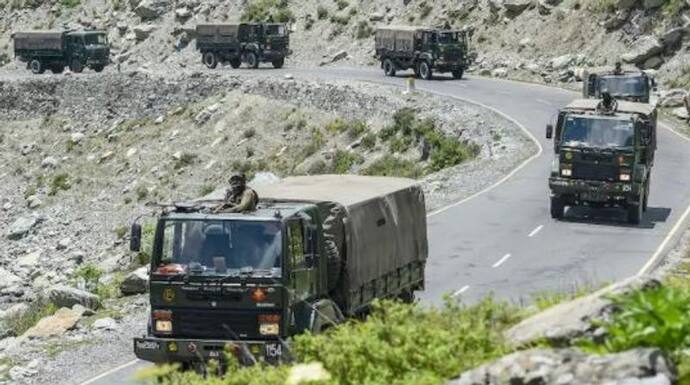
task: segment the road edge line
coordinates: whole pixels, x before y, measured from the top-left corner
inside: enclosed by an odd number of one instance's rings
[[[93,383],[109,375],[114,373],[131,366],[141,361],[139,359],[135,359],[131,361],[121,365],[115,368],[111,369],[81,383],[78,385],[88,385]]]

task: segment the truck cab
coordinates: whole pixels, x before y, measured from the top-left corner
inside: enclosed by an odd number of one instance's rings
[[[73,72],[80,72],[86,67],[91,68],[100,73],[109,62],[109,58],[110,50],[107,35],[104,31],[74,31],[66,34],[66,47],[69,54],[69,58],[68,65]]]
[[[289,356],[289,337],[305,332],[320,333],[342,322],[346,316],[365,314],[374,299],[390,297],[407,298],[416,290],[422,288],[427,251],[424,201],[416,182],[395,178],[345,176],[290,177],[276,185],[257,189],[261,200],[255,211],[241,214],[211,212],[221,201],[225,191],[218,191],[198,201],[164,208],[157,218],[150,265],[150,314],[147,334],[134,339],[134,352],[138,358],[157,363],[178,363],[195,368],[210,360],[224,361],[225,353],[234,354],[243,365],[262,361],[278,364]],[[136,223],[132,227],[130,248],[136,252],[141,248],[141,226]]]
[[[616,101],[607,95],[605,99],[611,104],[606,108],[603,101],[588,99],[577,100],[559,111],[556,123],[547,125],[547,138],[554,139],[554,158],[549,183],[551,194],[551,216],[556,219],[563,219],[565,206],[618,207],[627,210],[627,221],[632,224],[639,224],[647,208],[651,175],[656,147],[656,111],[650,106],[639,103]]]
[[[583,97],[590,98],[600,99],[604,93],[608,93],[616,99],[642,103],[649,103],[650,99],[650,95],[655,85],[654,79],[642,71],[636,70],[620,70],[600,73],[590,73],[586,74],[583,84]]]

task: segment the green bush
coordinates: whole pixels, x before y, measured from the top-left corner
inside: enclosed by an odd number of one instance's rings
[[[349,6],[349,2],[346,0],[336,0],[335,2],[338,9],[338,10],[342,10],[348,7]]]
[[[519,321],[519,312],[509,305],[496,302],[489,298],[475,305],[465,306],[449,302],[444,307],[437,309],[385,301],[375,303],[371,314],[365,322],[353,320],[337,327],[325,334],[315,336],[307,334],[295,337],[292,343],[292,351],[298,363],[321,362],[331,376],[330,380],[316,383],[326,385],[440,385],[463,371],[505,354],[509,349],[501,336],[504,330]],[[178,373],[166,368],[153,369],[147,374],[160,378],[163,385],[185,384],[194,385],[238,385],[242,384],[259,385],[285,384],[291,366],[276,367],[261,365],[248,368],[240,368],[233,362],[230,368],[231,372],[222,379],[216,378],[203,379],[192,373]]]
[[[71,187],[68,174],[64,173],[56,174],[51,181],[49,190],[48,195],[56,195],[60,191],[68,191]]]
[[[245,8],[241,16],[241,21],[248,22],[278,22],[285,23],[296,20],[292,11],[291,11],[287,0],[252,0]]]
[[[365,149],[369,150],[374,148],[376,144],[376,135],[373,133],[369,133],[362,138],[361,142],[361,146]]]
[[[338,174],[344,174],[349,173],[354,165],[362,163],[364,160],[361,156],[355,153],[347,151],[341,150],[337,150],[333,157],[332,164],[332,168],[331,172]]]
[[[422,3],[420,6],[420,18],[423,19],[424,19],[429,16],[429,15],[433,9],[434,8],[430,5],[426,3]]]
[[[349,125],[346,121],[340,118],[336,118],[335,120],[328,124],[327,124],[325,128],[327,132],[334,134],[339,134],[344,132],[348,130]]]
[[[403,177],[416,179],[421,177],[424,175],[424,171],[417,163],[410,160],[401,159],[395,156],[389,154],[369,165],[362,173],[365,175],[382,176]]]
[[[328,9],[325,7],[321,5],[320,4],[317,8],[317,18],[320,20],[326,19],[328,16]]]
[[[357,26],[355,32],[355,37],[358,39],[363,39],[368,38],[372,35],[374,31],[367,21],[363,20],[357,24]]]
[[[80,5],[80,0],[60,0],[60,3],[63,7],[68,8],[74,8]]]

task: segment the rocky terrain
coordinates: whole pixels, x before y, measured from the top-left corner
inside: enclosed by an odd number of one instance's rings
[[[121,296],[144,292],[146,253],[132,256],[126,245],[128,226],[135,217],[152,212],[145,204],[197,198],[224,184],[231,170],[245,170],[258,184],[291,174],[335,173],[392,174],[421,178],[430,210],[469,195],[497,180],[534,151],[535,147],[513,123],[473,105],[373,85],[307,81],[290,77],[243,77],[199,73],[181,76],[130,72],[98,76],[70,77],[60,76],[4,81],[0,88],[0,177],[0,235],[0,317],[3,327],[0,342],[0,374],[13,381],[48,384],[59,370],[74,370],[73,352],[96,358],[110,356],[109,365],[128,355],[129,338],[144,327],[145,297],[130,300]],[[417,138],[391,129],[405,123],[427,133]],[[80,364],[88,375],[96,362],[86,360]]]

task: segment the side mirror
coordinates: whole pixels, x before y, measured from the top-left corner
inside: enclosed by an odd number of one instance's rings
[[[553,136],[553,125],[551,124],[547,124],[546,129],[546,137],[547,139],[551,139]]]
[[[141,248],[142,228],[140,224],[135,223],[131,226],[130,239],[130,250],[134,252],[140,252]]]

